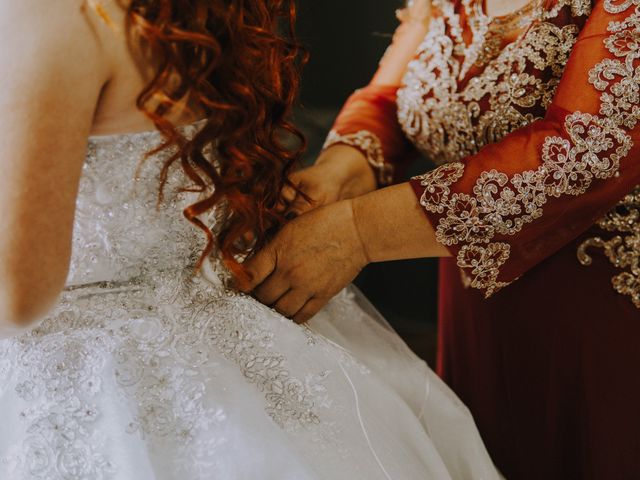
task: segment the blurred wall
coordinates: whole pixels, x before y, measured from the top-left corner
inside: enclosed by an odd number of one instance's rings
[[[299,0],[299,12],[298,34],[312,56],[305,70],[302,88],[302,107],[297,114],[297,121],[309,138],[308,162],[314,161],[325,137],[341,105],[354,90],[367,84],[377,67],[378,62],[388,45],[397,23],[394,11],[404,3],[398,0]],[[371,265],[361,274],[356,283],[416,352],[432,363],[435,353],[437,263],[431,259]],[[415,164],[412,173],[422,173],[431,166],[425,161]]]
[[[299,0],[299,16],[298,31],[300,39],[310,50],[311,58],[305,72],[302,94],[304,104],[308,107],[339,107],[350,93],[357,88],[366,85],[375,71],[378,62],[389,43],[390,37],[396,26],[395,10],[403,2],[395,0]]]

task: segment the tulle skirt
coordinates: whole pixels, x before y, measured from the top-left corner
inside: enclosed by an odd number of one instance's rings
[[[488,480],[500,478],[486,452],[468,410],[422,361],[417,358],[353,286],[338,296],[306,327],[299,327],[267,307],[201,277],[190,278],[173,272],[146,282],[107,283],[68,289],[53,313],[33,332],[0,342],[0,479],[94,480],[201,479],[368,479],[461,479]]]

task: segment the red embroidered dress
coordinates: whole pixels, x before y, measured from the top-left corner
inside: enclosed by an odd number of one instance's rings
[[[441,261],[439,372],[472,410],[493,458],[509,479],[640,479],[640,386],[636,380],[640,356],[640,0],[536,0],[512,15],[490,19],[484,12],[482,0],[434,1],[430,21],[423,23],[415,14],[403,23],[373,83],[352,95],[336,122],[327,144],[346,143],[361,149],[378,171],[381,184],[389,183],[416,147],[440,166],[411,182],[439,241],[449,248],[454,258]]]

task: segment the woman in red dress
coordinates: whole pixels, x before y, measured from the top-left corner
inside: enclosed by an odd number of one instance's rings
[[[470,408],[496,464],[509,479],[640,479],[640,387],[634,379],[640,362],[640,4],[640,0],[535,0],[506,15],[492,15],[482,0],[413,1],[401,15],[402,24],[372,83],[349,98],[316,165],[293,178],[317,202],[310,205],[290,191],[285,197],[295,211],[314,210],[286,225],[273,242],[247,264],[255,279],[245,289],[297,321],[305,321],[370,262],[413,257],[441,256],[439,372]],[[440,165],[434,170],[405,183],[367,193],[396,180],[416,149]]]

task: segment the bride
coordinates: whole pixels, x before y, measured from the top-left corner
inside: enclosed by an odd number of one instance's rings
[[[304,328],[228,287],[232,275],[239,284],[246,280],[236,259],[248,253],[246,238],[257,249],[283,220],[277,200],[299,152],[282,145],[282,131],[297,132],[286,120],[296,92],[299,49],[280,28],[293,23],[294,9],[290,0],[131,0],[129,4],[76,0],[0,0],[0,106],[0,228],[0,479],[402,479],[500,479],[487,455],[467,409],[403,343],[354,289],[345,290]]]

